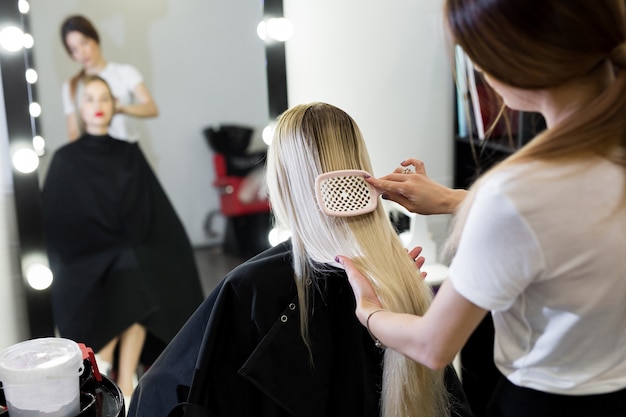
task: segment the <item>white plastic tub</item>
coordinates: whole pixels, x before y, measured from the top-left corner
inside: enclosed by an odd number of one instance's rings
[[[11,346],[0,352],[0,379],[2,383],[10,417],[70,417],[77,416],[80,412],[80,375],[84,369],[81,350],[76,342],[67,339],[50,337],[29,340]]]

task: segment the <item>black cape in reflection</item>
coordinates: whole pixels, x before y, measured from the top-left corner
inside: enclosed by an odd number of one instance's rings
[[[53,274],[52,299],[55,322],[62,337],[85,343],[96,352],[135,321],[143,324],[151,334],[167,344],[204,299],[190,242],[176,213],[138,145],[104,136],[85,135],[77,141],[65,145],[55,153],[47,174],[42,197],[44,223],[50,264]]]

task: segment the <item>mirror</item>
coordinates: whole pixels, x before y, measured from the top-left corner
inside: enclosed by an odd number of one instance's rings
[[[30,0],[31,9],[29,15],[31,33],[34,37],[33,60],[40,77],[36,87],[42,111],[39,122],[47,147],[40,166],[40,183],[44,181],[47,166],[54,151],[68,142],[61,98],[61,84],[80,70],[80,66],[67,55],[60,38],[60,25],[67,16],[80,13],[92,21],[99,33],[102,52],[107,61],[132,64],[139,69],[159,108],[159,117],[152,119],[135,119],[133,128],[140,133],[139,143],[177,211],[194,246],[212,245],[221,242],[221,236],[210,236],[204,228],[208,214],[219,209],[218,191],[211,185],[215,176],[211,151],[202,133],[203,128],[216,124],[229,123],[263,127],[268,123],[268,103],[264,44],[257,35],[256,29],[263,16],[263,3],[244,0],[221,2],[161,0],[137,1],[114,0],[103,2],[83,0]]]
[[[210,151],[200,130],[214,123],[239,123],[265,125],[269,116],[264,45],[256,35],[256,27],[262,16],[262,3],[234,0],[223,2],[151,0],[93,2],[85,0],[31,0],[30,25],[35,40],[34,65],[39,71],[38,94],[43,110],[40,120],[41,132],[48,142],[47,154],[42,161],[42,180],[52,153],[67,140],[61,97],[61,84],[80,69],[67,55],[60,40],[59,25],[66,16],[80,12],[92,20],[99,30],[104,54],[109,61],[132,63],[139,68],[160,109],[160,117],[139,122],[145,134],[140,143],[185,225],[194,245],[212,244],[203,229],[207,214],[218,207],[218,195],[212,184],[214,176]],[[441,34],[442,0],[413,0],[390,7],[350,0],[345,0],[340,8],[332,1],[285,1],[285,16],[294,24],[294,36],[287,44],[287,69],[289,76],[289,103],[327,101],[345,109],[357,120],[367,139],[376,173],[382,174],[391,171],[403,157],[414,156],[425,160],[432,179],[452,185],[453,123],[452,83],[448,59]],[[438,243],[446,235],[447,217],[429,218],[429,225]]]
[[[68,57],[60,38],[60,24],[69,15],[82,14],[92,20],[99,32],[103,54],[108,61],[132,64],[139,69],[160,110],[159,118],[137,121],[136,128],[141,134],[139,143],[175,207],[194,246],[213,245],[221,242],[222,236],[208,236],[204,227],[208,215],[219,210],[218,190],[213,186],[214,175],[212,153],[202,132],[208,126],[225,123],[264,127],[268,119],[268,102],[264,44],[256,35],[256,28],[263,15],[263,4],[237,0],[215,4],[197,1],[158,0],[147,2],[127,2],[116,0],[101,3],[83,0],[30,0],[25,30],[34,37],[34,46],[29,52],[29,61],[38,73],[34,98],[41,104],[42,114],[36,120],[37,132],[46,139],[46,154],[41,157],[38,173],[39,183],[43,183],[53,152],[68,142],[61,97],[61,84],[79,71],[80,66]],[[32,222],[40,216],[38,211],[30,214],[28,201],[37,200],[21,192],[21,188],[27,188],[36,194],[38,187],[36,175],[18,176],[12,179],[16,185],[15,202],[18,224],[22,218],[28,224],[19,226],[19,230],[35,231],[37,236],[21,236],[22,258],[28,242],[40,252],[43,236]],[[25,288],[32,336],[46,336],[51,328],[49,309],[48,292]],[[20,100],[11,100],[6,116],[12,122],[30,117],[22,109],[28,106],[28,94],[20,94]],[[5,71],[7,86],[23,74]],[[5,3],[13,11],[18,0],[12,0],[14,4]],[[9,109],[21,112],[19,117],[9,113]],[[29,120],[19,126],[30,127]]]

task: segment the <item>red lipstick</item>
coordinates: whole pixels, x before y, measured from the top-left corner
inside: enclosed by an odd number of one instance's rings
[[[95,112],[94,116],[97,117],[103,117],[104,115],[105,114],[101,111],[96,111],[98,112]]]

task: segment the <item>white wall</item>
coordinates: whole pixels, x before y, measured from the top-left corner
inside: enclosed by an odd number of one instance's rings
[[[28,332],[24,296],[24,289],[21,279],[19,256],[19,242],[17,230],[17,223],[15,214],[14,197],[11,173],[5,107],[2,83],[0,81],[0,330],[0,350],[12,345],[25,339]]]
[[[453,152],[453,86],[448,55],[443,36],[442,0],[401,0],[390,2],[376,2],[369,0],[284,0],[284,14],[294,25],[294,36],[286,43],[289,105],[314,101],[324,101],[340,107],[349,113],[359,125],[367,143],[376,177],[392,172],[407,157],[416,157],[425,161],[429,176],[451,187],[453,178],[452,156]],[[428,221],[437,241],[442,242],[446,233],[448,216],[430,216]]]
[[[60,24],[69,14],[83,14],[94,22],[99,32],[104,55],[109,61],[129,63],[139,68],[160,109],[160,117],[135,123],[142,136],[139,142],[181,218],[192,243],[196,246],[219,243],[222,237],[210,238],[202,228],[207,214],[219,207],[218,194],[212,185],[214,174],[211,152],[202,133],[203,129],[215,123],[239,123],[255,126],[266,126],[268,115],[264,46],[256,34],[256,26],[262,18],[262,5],[259,1],[241,0],[218,1],[214,0],[110,0],[97,2],[92,0],[30,0],[31,8],[30,17],[31,29],[35,39],[34,62],[39,73],[38,94],[43,110],[41,125],[42,134],[48,141],[48,152],[42,162],[44,171],[54,150],[66,142],[66,131],[60,93],[62,83],[81,68],[66,55],[60,36]],[[217,229],[223,231],[223,219],[216,224]]]

